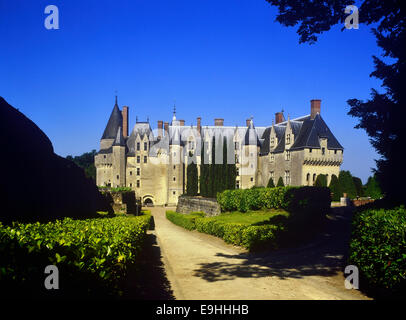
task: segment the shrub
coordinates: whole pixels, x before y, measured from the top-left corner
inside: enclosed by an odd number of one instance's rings
[[[327,187],[327,176],[323,174],[319,174],[316,179],[315,184],[314,182],[314,186],[319,187]]]
[[[57,294],[73,297],[88,297],[93,296],[120,295],[120,283],[127,273],[129,266],[135,263],[137,255],[141,249],[145,235],[151,220],[150,215],[128,218],[121,217],[111,218],[100,218],[88,220],[73,220],[69,218],[45,224],[36,223],[28,224],[14,223],[10,226],[4,226],[0,224],[0,271],[1,295],[15,294],[19,297],[32,291],[36,296],[49,295],[43,287],[45,266],[52,264],[58,267],[61,278],[61,287]]]
[[[336,175],[332,175],[329,187],[332,194],[332,200],[335,201],[340,201],[340,199],[342,195],[342,190],[341,192],[339,181],[337,176]]]
[[[283,187],[284,185],[284,183],[282,177],[279,177],[277,184],[277,187]]]
[[[204,213],[198,212],[193,213],[189,214],[183,214],[172,211],[166,211],[166,215],[167,219],[171,221],[171,222],[188,230],[192,230],[196,229],[195,222],[196,219],[200,217],[204,217]]]
[[[354,215],[352,226],[352,233],[350,245],[349,263],[358,266],[360,273],[360,288],[366,288],[378,296],[385,297],[389,295],[406,297],[406,211],[403,206],[391,210],[387,209],[369,209],[358,212]]]
[[[268,182],[267,187],[268,188],[274,188],[275,186],[274,182],[272,177],[271,177]]]

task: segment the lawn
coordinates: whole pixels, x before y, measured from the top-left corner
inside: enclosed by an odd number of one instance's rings
[[[271,210],[250,211],[243,213],[236,211],[223,213],[217,216],[212,217],[212,219],[226,223],[234,223],[246,225],[257,225],[272,224],[272,220],[277,216],[284,216],[287,218],[289,217],[289,213],[287,211],[280,209],[269,209]]]

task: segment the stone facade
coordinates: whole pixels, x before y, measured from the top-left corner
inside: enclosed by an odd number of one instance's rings
[[[176,212],[186,214],[194,212],[204,212],[208,216],[215,216],[221,214],[221,209],[219,205],[215,199],[210,199],[197,197],[181,196],[178,198],[178,202]]]
[[[185,194],[187,164],[191,161],[189,154],[193,154],[200,174],[201,154],[201,147],[204,142],[206,153],[204,161],[208,163],[222,161],[222,146],[213,160],[210,150],[215,136],[217,145],[227,138],[228,163],[236,163],[237,171],[236,188],[250,188],[254,186],[266,186],[271,177],[275,184],[281,176],[285,185],[313,185],[318,174],[326,174],[329,183],[333,174],[338,176],[343,157],[343,148],[326,125],[320,115],[320,100],[311,100],[311,115],[285,120],[281,112],[276,113],[275,123],[268,127],[254,127],[252,118],[247,120],[247,126],[239,127],[224,126],[224,119],[216,118],[213,126],[201,125],[201,117],[197,118],[197,126],[185,126],[184,120],[177,120],[175,111],[171,123],[166,122],[162,129],[163,120],[158,121],[158,130],[152,131],[149,122],[136,122],[130,136],[124,137],[121,129],[125,121],[116,101],[115,105],[100,143],[100,150],[94,159],[97,170],[97,185],[117,187],[125,186],[133,188],[144,203],[158,205],[176,205],[180,195]],[[124,116],[128,118],[128,107]]]

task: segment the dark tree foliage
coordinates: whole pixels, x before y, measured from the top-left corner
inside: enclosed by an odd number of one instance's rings
[[[202,138],[201,155],[200,178],[199,180],[200,184],[200,193],[203,197],[208,195],[208,164],[204,163],[206,155],[205,143],[204,142]]]
[[[359,197],[363,197],[364,193],[363,186],[361,179],[357,177],[353,177],[353,181],[356,189],[357,196]]]
[[[314,186],[319,187],[327,187],[327,176],[323,174],[319,174],[316,179],[315,184],[314,182]]]
[[[187,167],[187,179],[186,194],[190,196],[196,196],[198,193],[198,173],[196,161],[196,156],[191,154],[189,154],[190,158],[191,158],[191,162]]]
[[[359,7],[359,19],[360,27],[372,24],[376,24],[372,31],[376,38],[378,46],[383,49],[383,57],[387,60],[386,62],[373,55],[375,69],[370,76],[380,79],[385,92],[380,94],[376,89],[372,89],[371,98],[366,101],[355,99],[347,100],[350,107],[349,115],[359,118],[359,122],[355,128],[365,129],[370,138],[371,143],[381,157],[376,161],[377,167],[374,171],[381,188],[388,198],[396,202],[404,202],[403,195],[403,186],[405,179],[405,172],[403,168],[402,154],[406,139],[406,133],[403,122],[406,117],[406,111],[402,87],[405,82],[405,53],[404,49],[405,37],[405,13],[400,11],[402,0],[365,0],[356,2]],[[343,25],[346,18],[345,7],[355,3],[354,1],[342,0],[329,1],[319,0],[308,1],[286,0],[265,0],[271,4],[277,7],[279,11],[276,20],[286,26],[298,26],[299,42],[313,43],[317,41],[317,36],[337,24]]]
[[[339,174],[338,181],[339,179],[340,191],[343,193],[347,193],[347,197],[351,199],[352,199],[356,198],[357,194],[356,188],[351,174],[350,171],[341,170]]]
[[[329,187],[332,194],[332,201],[340,201],[341,195],[342,197],[342,192],[340,186],[338,178],[336,175],[332,175],[332,176]]]
[[[283,178],[281,177],[280,176],[277,183],[277,187],[283,187],[284,185]]]
[[[268,182],[267,187],[268,188],[274,188],[275,186],[274,182],[272,177],[271,177]]]
[[[367,182],[365,186],[365,190],[364,192],[365,196],[370,197],[373,199],[378,199],[382,198],[382,193],[378,183],[375,176],[370,176],[372,177],[369,177]]]
[[[96,154],[96,150],[92,150],[91,152],[83,153],[82,155],[73,157],[72,155],[69,155],[65,158],[72,161],[84,170],[85,174],[88,178],[92,178],[95,182],[96,180],[96,169],[94,163],[94,158]]]

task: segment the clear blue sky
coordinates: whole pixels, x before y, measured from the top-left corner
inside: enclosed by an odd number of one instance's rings
[[[136,116],[141,120],[149,119],[154,129],[158,120],[170,121],[173,103],[176,98],[178,118],[185,120],[187,125],[196,124],[196,117],[201,116],[203,124],[213,124],[215,117],[225,118],[225,125],[245,125],[245,119],[252,115],[256,126],[271,125],[274,113],[282,109],[293,118],[310,113],[310,100],[314,98],[322,99],[322,116],[345,149],[342,169],[349,170],[365,182],[378,156],[372,148],[364,131],[353,129],[358,120],[347,116],[349,108],[346,101],[351,98],[368,99],[371,87],[380,88],[380,82],[368,76],[373,71],[372,56],[381,54],[369,27],[361,25],[359,30],[340,31],[341,25],[323,35],[315,45],[299,44],[295,28],[286,28],[275,22],[276,9],[263,0],[126,0],[104,1],[53,0],[41,1],[19,0],[0,0],[0,95],[34,121],[51,139],[56,153],[65,156],[69,154],[78,155],[98,148],[100,139],[114,104],[115,89],[118,93],[119,105],[130,106],[130,128],[134,125]],[[44,28],[45,7],[51,4],[59,6],[60,30],[48,30]]]

